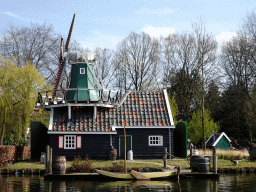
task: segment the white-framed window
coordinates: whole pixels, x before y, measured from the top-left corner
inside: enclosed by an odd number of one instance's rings
[[[85,68],[80,68],[80,74],[85,74]]]
[[[82,149],[82,135],[59,135],[58,138],[58,149]]]
[[[163,146],[163,136],[155,135],[153,136],[149,136],[148,138],[149,142],[149,146]]]
[[[64,149],[76,149],[76,135],[65,135],[64,138]]]

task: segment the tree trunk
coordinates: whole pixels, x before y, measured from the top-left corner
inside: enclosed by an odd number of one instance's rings
[[[0,144],[3,145],[4,134],[5,130],[5,123],[6,125],[5,119],[2,127],[2,131],[1,140]]]

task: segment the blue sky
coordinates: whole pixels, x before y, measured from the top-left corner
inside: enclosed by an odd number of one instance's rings
[[[12,23],[17,26],[29,26],[31,22],[41,24],[45,22],[53,25],[55,31],[63,35],[67,36],[73,15],[77,11],[77,16],[74,29],[73,38],[78,41],[83,45],[92,49],[97,46],[115,49],[117,44],[123,40],[132,31],[139,33],[144,31],[155,37],[164,36],[168,34],[176,32],[178,33],[192,30],[191,26],[192,22],[197,22],[200,17],[206,23],[207,31],[213,34],[219,41],[223,39],[228,39],[234,35],[241,25],[242,19],[247,13],[256,9],[255,1],[249,0],[217,0],[213,1],[201,0],[157,0],[118,0],[57,0],[0,0],[0,33],[8,27],[8,23]]]

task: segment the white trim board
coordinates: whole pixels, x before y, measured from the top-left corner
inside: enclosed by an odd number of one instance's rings
[[[167,91],[166,89],[163,89],[163,91],[165,98],[166,103],[169,116],[171,125],[174,125],[174,123],[171,110],[168,96]]]
[[[54,134],[65,135],[63,134],[68,135],[68,134],[75,135],[90,134],[96,134],[94,135],[99,134],[117,134],[117,132],[110,131],[106,132],[94,132],[78,131],[48,131],[47,134]]]
[[[125,126],[126,130],[128,127],[128,129],[132,128],[137,129],[143,128],[144,129],[166,129],[173,128],[174,130],[175,126],[173,125],[169,126]],[[115,130],[120,128],[124,128],[124,126],[118,126],[112,125],[112,131],[116,131]]]

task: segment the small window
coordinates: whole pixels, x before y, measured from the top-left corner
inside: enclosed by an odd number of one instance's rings
[[[85,68],[80,68],[80,74],[85,74]]]
[[[74,135],[65,135],[64,140],[64,149],[76,149],[76,136]]]
[[[163,136],[149,136],[149,146],[163,146]]]
[[[59,135],[58,138],[58,149],[82,149],[82,136],[80,135]]]

